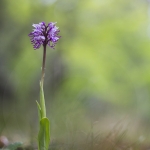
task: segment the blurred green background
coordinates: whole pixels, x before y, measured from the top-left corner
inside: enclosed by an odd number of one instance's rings
[[[57,22],[62,37],[57,44],[54,50],[47,48],[46,72],[44,85],[47,113],[51,121],[51,133],[52,139],[62,139],[66,137],[72,138],[78,134],[91,130],[91,124],[96,132],[105,133],[112,130],[119,124],[120,128],[129,132],[129,136],[137,138],[143,136],[149,139],[150,132],[149,128],[150,124],[150,6],[149,1],[143,0],[128,0],[124,1],[120,0],[17,0],[13,1],[9,0],[0,0],[0,97],[0,134],[8,136],[12,140],[28,141],[31,140],[36,141],[38,129],[38,120],[36,104],[35,100],[39,100],[39,82],[41,74],[42,54],[42,48],[35,51],[30,43],[28,35],[32,30],[32,24],[43,21],[47,22]]]

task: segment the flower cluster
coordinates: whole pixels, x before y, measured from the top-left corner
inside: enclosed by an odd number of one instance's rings
[[[61,31],[57,29],[59,28],[55,26],[56,23],[51,22],[47,24],[49,25],[46,26],[45,22],[41,22],[38,24],[33,24],[32,26],[34,27],[33,32],[30,33],[29,36],[31,40],[31,42],[33,45],[34,49],[39,49],[41,45],[45,46],[47,45],[52,48],[54,49],[55,45],[59,39],[61,37],[57,35],[59,34],[58,33]]]

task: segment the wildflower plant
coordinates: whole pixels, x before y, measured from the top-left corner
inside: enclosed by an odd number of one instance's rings
[[[43,46],[43,56],[42,69],[42,73],[40,83],[40,102],[36,101],[38,109],[39,122],[40,130],[39,128],[38,139],[38,150],[48,150],[50,139],[50,122],[48,118],[46,116],[46,111],[44,93],[43,87],[44,83],[45,70],[46,54],[46,50],[47,44],[50,48],[54,49],[55,46],[60,37],[58,35],[60,31],[56,26],[55,24],[57,23],[52,22],[48,23],[48,25],[47,26],[45,22],[41,22],[38,24],[33,24],[32,26],[34,27],[33,31],[29,34],[29,36],[33,45],[33,47],[35,50],[41,48],[39,47]]]

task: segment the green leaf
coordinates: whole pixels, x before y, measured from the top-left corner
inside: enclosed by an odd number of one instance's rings
[[[20,142],[17,142],[13,143],[7,146],[8,147],[4,150],[16,150],[17,148],[22,146],[22,143]]]
[[[50,123],[48,118],[42,118],[40,122],[40,128],[38,136],[38,149],[41,150],[48,150],[49,145],[50,141]]]
[[[40,121],[42,118],[42,114],[40,104],[39,105],[38,101],[36,101],[38,110],[38,116]]]

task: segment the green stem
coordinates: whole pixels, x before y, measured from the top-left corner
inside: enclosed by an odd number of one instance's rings
[[[43,52],[43,57],[42,70],[41,82],[42,86],[44,83],[45,69],[46,55],[46,45],[43,45],[43,49],[44,47]]]
[[[46,45],[43,45],[43,49],[44,47],[43,52],[43,57],[42,70],[42,74],[40,84],[40,102],[42,114],[42,118],[45,117],[46,117],[46,111],[45,102],[44,95],[43,86],[44,82],[45,70],[46,54]]]

